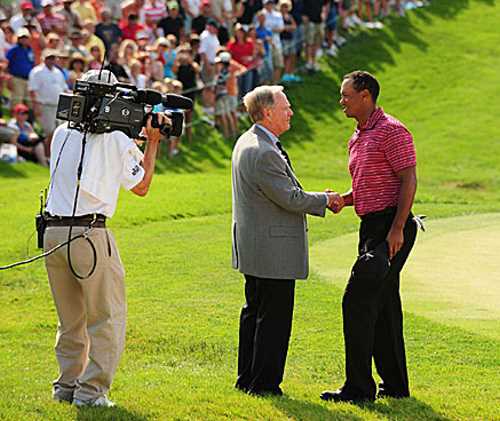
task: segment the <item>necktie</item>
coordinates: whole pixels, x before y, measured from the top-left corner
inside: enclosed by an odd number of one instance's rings
[[[280,142],[278,141],[277,140],[276,144],[278,148],[281,152],[281,153],[292,170],[294,170],[293,169],[289,156],[286,151],[282,146]]]

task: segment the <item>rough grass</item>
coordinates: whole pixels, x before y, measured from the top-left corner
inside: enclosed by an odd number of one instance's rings
[[[143,200],[123,193],[116,217],[111,221],[127,271],[129,309],[127,346],[110,396],[121,406],[114,410],[80,410],[50,401],[50,383],[57,371],[53,350],[56,317],[42,263],[0,273],[0,391],[0,419],[119,420],[169,419],[440,420],[500,420],[499,379],[499,339],[437,321],[414,312],[406,312],[405,327],[413,399],[387,400],[364,406],[325,404],[317,397],[323,389],[339,386],[343,379],[343,349],[340,308],[342,287],[326,282],[317,273],[298,285],[295,317],[284,388],[288,396],[282,399],[255,399],[233,390],[236,367],[238,313],[243,300],[242,277],[230,269],[230,144],[200,124],[193,145],[184,147],[182,155],[173,161],[162,159],[149,196]],[[406,123],[416,138],[419,163],[419,188],[415,210],[436,218],[498,211],[500,203],[499,166],[500,138],[496,125],[500,104],[498,25],[500,6],[489,0],[435,0],[430,7],[390,20],[383,31],[361,32],[341,52],[339,59],[323,61],[323,72],[288,92],[295,109],[292,132],[283,137],[302,183],[310,190],[345,189],[350,185],[346,169],[346,142],[354,123],[344,118],[338,106],[338,89],[342,74],[359,67],[375,72],[382,84],[381,105]],[[0,261],[4,264],[24,256],[36,213],[38,191],[47,184],[47,171],[28,164],[12,166],[0,165]],[[351,212],[310,221],[311,244],[356,231],[357,221]],[[335,250],[331,249],[331,266],[343,267]]]

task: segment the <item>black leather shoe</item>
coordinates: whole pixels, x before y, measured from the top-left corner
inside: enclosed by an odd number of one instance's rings
[[[325,401],[342,402],[349,402],[353,403],[362,402],[373,402],[374,400],[373,398],[354,396],[349,394],[345,392],[341,389],[334,391],[325,391],[321,393],[320,398]]]

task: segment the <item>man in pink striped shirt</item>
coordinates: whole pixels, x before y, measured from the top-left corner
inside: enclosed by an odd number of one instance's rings
[[[399,291],[400,273],[413,246],[417,230],[411,210],[416,190],[416,155],[412,136],[403,124],[383,111],[376,103],[380,89],[377,81],[369,72],[357,71],[345,76],[341,88],[341,105],[346,116],[357,120],[357,127],[349,142],[349,169],[352,179],[352,189],[343,195],[339,195],[332,209],[336,214],[346,206],[353,206],[361,220],[358,249],[359,257],[353,269],[344,293],[342,306],[346,359],[346,381],[339,390],[323,392],[320,398],[336,402],[374,400],[376,396],[376,385],[372,375],[372,357],[382,381],[379,387],[378,397],[409,397],[409,391],[404,342],[401,301]],[[382,271],[373,270],[373,265],[363,271],[362,262],[375,258],[382,266]]]

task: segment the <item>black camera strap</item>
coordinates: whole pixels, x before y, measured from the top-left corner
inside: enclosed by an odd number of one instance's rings
[[[88,237],[88,232],[93,228],[91,224],[84,232],[71,238],[72,230],[72,225],[70,225],[68,240],[60,244],[45,252],[27,259],[3,266],[0,266],[0,270],[5,270],[17,267],[22,265],[31,263],[35,261],[48,256],[68,244],[68,260],[71,271],[78,279],[84,279],[90,277],[95,270],[97,263],[97,253],[94,245]],[[89,273],[83,277],[76,273],[72,264],[70,254],[70,243],[80,238],[85,238],[89,243],[93,253],[94,263]],[[36,224],[38,235],[38,242],[43,249],[43,238],[46,226],[46,221],[45,210],[48,200],[48,196],[46,196],[44,205],[42,201],[40,212],[36,217]],[[84,152],[86,141],[86,133],[84,133],[84,137],[82,141],[82,151],[77,174],[77,185],[73,209],[73,218],[76,211],[77,202],[79,193],[79,185],[82,172]],[[49,196],[53,186],[53,181],[65,146],[73,129],[70,129],[67,134],[59,151],[55,166],[50,178],[49,185]]]
[[[69,267],[73,275],[77,278],[81,280],[88,278],[94,273],[97,265],[97,252],[93,243],[86,234],[88,229],[83,237],[89,244],[91,248],[93,256],[93,263],[89,272],[84,276],[77,273],[73,265],[71,258],[71,238],[73,227],[73,221],[69,226],[68,237],[67,258]],[[76,213],[80,189],[81,176],[83,171],[83,164],[85,153],[85,149],[87,140],[88,128],[83,133],[80,160],[77,171],[77,180],[74,200],[72,214],[72,221],[74,220]],[[92,228],[90,224],[88,228]]]

